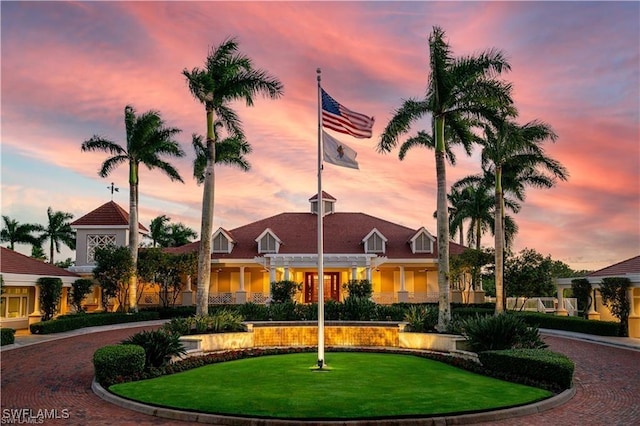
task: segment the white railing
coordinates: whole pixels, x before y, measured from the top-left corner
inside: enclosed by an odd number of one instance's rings
[[[414,292],[409,294],[409,303],[437,303],[439,298],[439,293],[435,292]]]
[[[221,293],[210,293],[209,295],[209,299],[208,301],[210,305],[227,304],[233,304],[234,302],[234,298],[233,293],[229,292],[225,292]]]
[[[393,292],[377,292],[372,295],[372,300],[377,304],[392,304],[397,302],[396,294]]]
[[[250,301],[253,303],[260,304],[264,304],[267,302],[268,296],[261,292],[253,292],[250,297]]]
[[[569,316],[576,316],[577,314],[577,299],[575,298],[564,298],[563,301],[564,308],[567,312]]]

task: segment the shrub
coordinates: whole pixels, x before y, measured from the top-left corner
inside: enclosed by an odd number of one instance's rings
[[[295,313],[296,319],[304,321],[313,321],[318,319],[318,305],[314,303],[310,304],[295,304]]]
[[[97,349],[93,356],[93,362],[96,380],[103,386],[106,387],[118,382],[122,378],[140,374],[144,370],[145,364],[145,351],[142,347],[135,345],[109,345]]]
[[[15,343],[15,330],[11,328],[0,328],[0,346],[9,345]]]
[[[91,291],[93,285],[93,281],[88,279],[78,279],[73,282],[70,295],[71,301],[71,305],[75,308],[76,312],[83,312],[84,310],[82,303],[84,299]]]
[[[413,305],[408,308],[403,320],[408,323],[411,331],[416,332],[433,332],[438,321],[438,309],[432,306],[422,305]]]
[[[297,320],[296,311],[296,303],[289,301],[287,302],[283,302],[271,304],[268,308],[269,314],[269,319],[276,321],[286,321]]]
[[[265,321],[269,319],[269,308],[265,305],[249,302],[238,306],[238,313],[243,316],[246,320],[251,321]]]
[[[180,335],[171,333],[167,333],[161,330],[156,330],[152,331],[144,331],[137,333],[122,341],[122,345],[136,345],[144,348],[145,357],[144,366],[147,370],[152,367],[158,368],[167,364],[173,356],[178,356],[186,354],[186,350],[180,341]]]
[[[181,336],[190,334],[192,329],[193,320],[190,318],[172,318],[169,322],[164,324],[162,328],[165,332],[172,334],[176,334]]]
[[[530,327],[520,318],[516,316],[504,313],[497,316],[488,316],[482,317],[478,316],[473,319],[461,320],[461,326],[463,335],[467,338],[469,345],[474,352],[520,348],[543,348],[547,345],[541,340],[537,327]]]
[[[549,384],[553,388],[566,389],[571,388],[574,369],[574,364],[567,356],[543,349],[512,349],[514,350],[491,351],[479,352],[478,357],[483,366],[491,371],[503,373],[508,379],[525,378],[545,384]]]
[[[589,334],[607,336],[618,336],[619,330],[619,323],[611,321],[588,320],[577,317],[560,316],[549,314],[529,312],[520,312],[510,314],[520,317],[529,325],[541,328],[552,329],[556,329]]]
[[[374,316],[376,309],[376,304],[368,298],[352,297],[350,296],[345,299],[343,306],[344,310],[342,319],[346,320],[363,321],[371,320]]]
[[[273,303],[282,303],[291,302],[295,296],[302,288],[302,285],[303,284],[288,280],[281,280],[283,281],[271,282],[271,295]]]
[[[61,278],[42,277],[37,280],[37,284],[40,288],[40,293],[39,300],[41,309],[43,313],[42,317],[42,321],[47,321],[53,318],[54,315],[62,294],[62,288],[63,286]]]
[[[378,320],[389,321],[403,321],[406,310],[405,306],[399,304],[387,305],[382,305],[378,304],[376,307],[376,316]]]
[[[188,317],[192,316],[196,314],[196,310],[195,306],[179,306],[175,307],[156,307],[144,308],[140,309],[140,312],[157,312],[160,319],[168,319],[182,317]]]
[[[372,284],[368,280],[364,279],[365,280],[350,280],[343,285],[343,289],[345,289],[348,293],[348,297],[363,298],[370,298],[373,293]]]
[[[30,330],[32,334],[51,334],[88,327],[151,320],[155,320],[159,318],[158,312],[139,312],[137,313],[105,313],[75,314],[62,316],[54,320],[35,323],[30,325]]]
[[[335,321],[343,319],[344,313],[344,308],[343,304],[334,300],[327,300],[324,304],[324,314],[325,320],[333,320]],[[313,305],[317,311],[317,304],[314,303]]]
[[[463,320],[470,318],[480,317],[494,315],[495,311],[495,308],[473,307],[457,307],[456,309],[452,308],[452,318],[457,318]]]

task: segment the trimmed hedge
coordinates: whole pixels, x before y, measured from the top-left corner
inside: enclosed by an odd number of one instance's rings
[[[549,314],[530,312],[515,312],[512,314],[523,318],[526,323],[531,326],[536,326],[540,328],[555,329],[582,333],[595,335],[608,336],[618,336],[620,324],[617,322],[607,321],[589,320],[577,317],[560,316]]]
[[[0,328],[0,344],[1,346],[8,345],[15,343],[15,330],[11,328]]]
[[[93,356],[93,362],[96,381],[106,388],[113,384],[123,381],[124,377],[140,375],[144,371],[145,363],[145,351],[143,347],[131,343],[126,345],[109,345],[97,349]]]
[[[573,361],[564,355],[544,349],[511,349],[507,350],[478,352],[478,356],[482,365],[490,371],[500,374],[504,374],[506,379],[524,378],[560,389],[567,389],[571,387],[575,368]]]
[[[81,314],[66,315],[53,320],[35,323],[30,325],[30,330],[32,334],[51,334],[88,327],[142,321],[146,321],[159,319],[159,312],[146,311],[148,312],[126,313],[103,313]]]

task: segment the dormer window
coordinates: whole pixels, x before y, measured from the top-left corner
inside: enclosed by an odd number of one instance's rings
[[[335,212],[335,207],[336,199],[329,194],[323,191],[322,196],[323,215],[331,214]],[[318,198],[317,194],[309,199],[310,204],[311,208],[311,213],[316,214],[318,213]]]
[[[258,253],[279,253],[279,248],[282,242],[270,229],[267,229],[255,240],[258,244]]]
[[[376,229],[374,228],[362,241],[364,245],[365,253],[385,253],[386,249],[387,238],[381,233]]]
[[[433,236],[423,227],[412,237],[413,238],[409,241],[413,253],[433,253],[433,245],[435,240]]]
[[[231,236],[228,232],[221,228],[213,234],[212,243],[212,253],[230,253],[233,249],[235,242]]]

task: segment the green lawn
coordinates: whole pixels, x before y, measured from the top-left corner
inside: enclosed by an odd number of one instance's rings
[[[425,416],[448,413],[491,409],[529,403],[552,395],[548,391],[502,381],[475,374],[432,360],[406,355],[367,353],[327,353],[328,372],[311,372],[317,358],[315,352],[285,355],[267,356],[220,363],[154,379],[113,385],[109,388],[113,393],[131,399],[156,405],[217,414],[240,414],[263,417],[337,419],[396,416]]]

